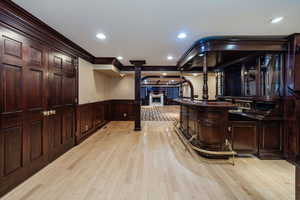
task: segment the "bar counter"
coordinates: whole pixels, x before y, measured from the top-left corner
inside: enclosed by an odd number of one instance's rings
[[[179,129],[182,134],[191,145],[198,149],[201,154],[207,157],[221,157],[231,152],[232,154],[231,141],[230,136],[228,131],[229,123],[228,110],[235,109],[236,106],[229,102],[221,101],[205,101],[185,99],[180,99],[174,100],[180,104],[180,124]]]
[[[212,158],[230,154],[229,152],[239,154],[252,154],[262,159],[281,159],[283,155],[282,150],[283,139],[282,134],[282,118],[278,114],[282,108],[275,103],[265,102],[262,107],[261,103],[247,101],[245,104],[249,104],[250,108],[245,109],[245,105],[241,105],[241,102],[220,100],[194,100],[183,98],[174,100],[180,104],[180,122],[177,128],[180,133],[188,143],[192,145],[195,150],[199,151],[202,155]],[[261,110],[258,108],[264,108]]]

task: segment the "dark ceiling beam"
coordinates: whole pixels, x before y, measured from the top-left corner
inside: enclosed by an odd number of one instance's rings
[[[172,79],[180,78],[180,76],[175,76],[177,75],[173,76],[162,76],[153,75],[149,76],[145,76],[140,80],[143,81],[150,78],[174,78]]]
[[[93,61],[93,64],[113,64],[113,63],[116,58],[114,57],[95,57]]]

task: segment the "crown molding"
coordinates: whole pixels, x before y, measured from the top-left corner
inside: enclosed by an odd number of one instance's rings
[[[115,57],[96,57],[51,27],[15,3],[10,0],[0,0],[0,24],[7,28],[32,38],[39,40],[44,43],[71,56],[80,57],[94,64],[110,64],[115,66],[121,71],[133,71],[135,66],[125,66]],[[178,71],[175,66],[142,66],[142,71]]]
[[[64,36],[36,17],[31,14],[27,11],[15,3],[10,0],[2,0],[0,3],[0,23],[8,28],[39,40],[64,52],[73,56],[77,56],[82,58],[88,61],[93,62],[94,56],[87,51]]]

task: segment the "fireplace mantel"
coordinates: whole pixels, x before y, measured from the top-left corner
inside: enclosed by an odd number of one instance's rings
[[[149,106],[164,106],[164,94],[162,93],[158,94],[150,93],[149,98]]]

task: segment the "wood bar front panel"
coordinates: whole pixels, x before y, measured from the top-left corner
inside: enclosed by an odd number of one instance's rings
[[[233,149],[239,153],[250,153],[257,154],[258,152],[258,138],[256,122],[254,121],[231,121],[230,124],[231,130],[231,134]]]
[[[275,155],[277,155],[282,156],[283,148],[282,150],[283,143],[282,145],[283,137],[283,131],[282,122],[280,121],[262,121],[258,123],[259,127],[259,134],[260,132],[259,139],[259,156],[262,157],[271,157]]]

